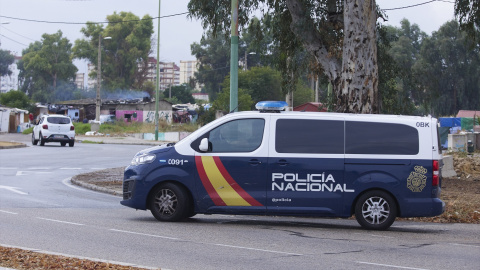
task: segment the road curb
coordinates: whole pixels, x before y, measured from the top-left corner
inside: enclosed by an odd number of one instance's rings
[[[5,142],[11,144],[11,145],[0,146],[0,149],[7,149],[20,148],[27,147],[27,145],[22,143],[17,143],[9,142]]]
[[[106,188],[91,184],[76,180],[75,177],[72,177],[70,181],[71,181],[72,184],[88,189],[100,192],[105,193],[116,196],[121,197],[124,195],[119,192]]]

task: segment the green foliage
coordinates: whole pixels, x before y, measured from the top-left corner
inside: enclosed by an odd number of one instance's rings
[[[202,106],[200,106],[197,112],[199,117],[198,116],[197,123],[201,126],[202,126],[209,123],[210,122],[215,120],[215,110],[212,108],[211,108],[207,110]]]
[[[421,90],[421,107],[428,113],[436,115],[455,115],[460,109],[467,110],[477,110],[480,106],[480,93],[478,90],[480,86],[480,76],[480,45],[470,43],[466,32],[459,31],[459,24],[455,21],[450,21],[441,26],[439,30],[433,33],[431,37],[425,39],[422,43],[421,52],[419,57],[413,67],[418,85],[417,87]]]
[[[41,42],[37,41],[29,45],[29,47],[22,52],[22,60],[17,64],[20,71],[19,75],[19,79],[23,81],[22,90],[28,93],[35,101],[44,102],[50,102],[55,101],[55,97],[58,86],[67,85],[74,80],[77,69],[72,62],[72,46],[68,39],[63,37],[60,30],[54,34],[43,34]],[[66,91],[72,91],[72,88],[67,88]]]
[[[480,41],[480,2],[477,0],[455,0],[455,15],[459,22],[462,30],[466,31],[468,37],[478,44]]]
[[[11,52],[3,50],[0,49],[0,76],[11,75],[12,71],[9,70],[9,66],[14,62],[14,56],[9,53]]]
[[[221,90],[221,85],[224,79],[228,74],[230,70],[230,44],[224,37],[219,35],[215,36],[211,31],[207,31],[202,37],[199,43],[195,43],[191,44],[191,52],[199,61],[198,71],[194,74],[199,83],[204,85],[206,91],[209,95],[211,99],[215,99],[217,95]]]
[[[4,93],[0,94],[0,104],[1,104],[7,107],[23,109],[32,112],[34,107],[33,106],[31,101],[26,94],[20,91],[15,91],[13,90],[6,93]]]
[[[75,133],[79,135],[84,135],[86,132],[91,131],[91,124],[87,123],[75,122],[73,122],[73,124],[75,128]]]
[[[218,95],[217,99],[213,102],[212,107],[208,110],[220,110],[224,112],[230,112],[230,87],[226,88],[223,88],[222,92]],[[248,93],[248,90],[242,88],[238,88],[238,111],[247,111],[251,110],[254,103],[251,97]],[[229,80],[228,76],[225,81]],[[236,108],[232,108],[232,110],[234,109]]]
[[[269,67],[265,66],[266,67],[254,67],[249,70],[245,71],[240,71],[238,77],[238,87],[241,88],[246,89],[248,94],[250,95],[254,103],[265,100],[283,100],[282,85],[282,81],[281,76],[279,72]],[[223,88],[229,87],[224,80]]]
[[[176,104],[183,103],[181,104],[190,103],[194,104],[195,100],[192,95],[192,90],[189,85],[185,84],[178,86],[172,86],[170,90],[170,88],[165,89],[164,94],[166,96],[168,96],[171,90],[171,94],[172,98],[171,99],[167,98],[167,101],[171,102],[172,104]]]
[[[108,40],[101,40],[101,58],[102,78],[104,86],[108,89],[144,89],[144,84],[146,81],[148,61],[149,54],[151,50],[151,40],[153,32],[153,24],[150,16],[146,15],[140,21],[139,17],[130,12],[115,13],[107,17],[108,24],[104,30],[102,24],[87,24],[81,31],[88,40],[84,39],[76,40],[73,50],[76,58],[88,59],[92,63],[97,65],[98,61],[98,57],[99,37],[112,37]],[[96,69],[89,76],[96,77]],[[143,68],[138,68],[139,63]]]
[[[308,87],[304,82],[300,81],[298,82],[297,83],[296,88],[294,92],[293,105],[293,107],[295,107],[314,100],[314,94],[313,90]]]
[[[26,129],[21,133],[26,135],[28,134],[31,134],[33,131],[33,127],[31,127]]]

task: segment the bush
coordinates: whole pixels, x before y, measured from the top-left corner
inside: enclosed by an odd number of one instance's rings
[[[91,125],[88,123],[74,122],[73,124],[75,128],[75,133],[80,135],[84,135],[86,132],[91,131]]]
[[[33,127],[29,127],[31,128],[26,129],[21,133],[23,134],[31,134],[33,131]]]

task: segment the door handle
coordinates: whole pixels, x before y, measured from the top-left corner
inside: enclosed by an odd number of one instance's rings
[[[254,166],[258,165],[262,163],[260,160],[256,159],[253,159],[249,161],[249,164]]]
[[[287,160],[282,159],[278,161],[277,160],[277,164],[281,166],[285,166],[289,164],[289,162],[285,161]]]

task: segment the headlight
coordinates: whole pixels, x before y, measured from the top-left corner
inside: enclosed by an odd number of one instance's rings
[[[138,165],[150,163],[154,161],[156,156],[153,154],[142,154],[138,156],[136,156],[134,157],[131,163],[131,165]]]

